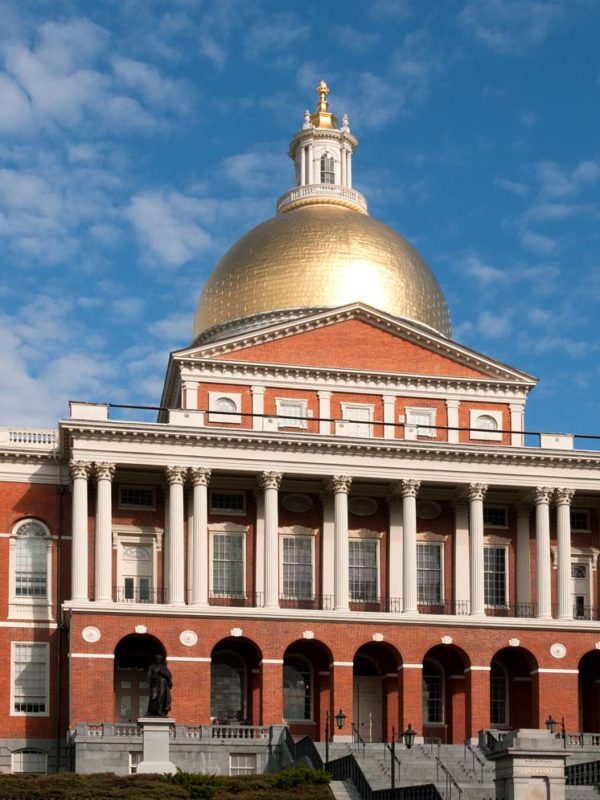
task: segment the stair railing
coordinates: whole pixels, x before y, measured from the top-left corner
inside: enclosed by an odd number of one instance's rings
[[[362,745],[363,757],[365,756],[366,748],[366,743],[359,731],[354,722],[352,724],[352,729],[353,741],[361,745]]]
[[[440,780],[439,775],[440,768],[445,776],[445,794],[446,800],[452,800],[452,793],[453,787],[457,791],[459,800],[462,796],[462,789],[454,777],[443,763],[440,758],[436,756],[437,772],[437,784]]]
[[[475,775],[476,769],[475,765],[476,761],[480,768],[480,775],[481,773],[480,782],[483,783],[484,781],[484,770],[485,762],[483,758],[478,754],[467,739],[465,739],[464,744],[464,760],[466,764],[467,758],[467,752],[471,753],[472,759],[472,770]]]

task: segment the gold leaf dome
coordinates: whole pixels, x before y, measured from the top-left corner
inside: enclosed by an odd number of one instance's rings
[[[330,201],[300,206],[279,214],[249,231],[227,251],[207,281],[197,306],[194,324],[194,340],[209,329],[257,316],[288,310],[333,308],[359,301],[395,316],[414,320],[450,338],[451,325],[447,306],[441,289],[432,271],[412,246],[400,235],[383,223],[366,214]]]

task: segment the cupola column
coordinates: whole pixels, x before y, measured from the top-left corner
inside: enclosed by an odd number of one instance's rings
[[[69,465],[72,479],[72,563],[71,568],[72,580],[71,600],[89,600],[88,577],[88,479],[91,469],[91,465],[83,461],[71,461]]]
[[[554,489],[547,487],[537,487],[535,491],[536,519],[536,582],[537,618],[551,619],[551,562],[550,539],[550,503]]]
[[[558,594],[558,619],[573,619],[573,610],[571,564],[571,523],[570,516],[571,504],[574,494],[574,490],[567,488],[556,489],[555,497],[557,518],[557,542]]]
[[[342,186],[347,186],[347,151],[345,147],[342,147],[341,152],[341,182]]]
[[[190,473],[193,490],[193,507],[192,530],[187,532],[191,539],[191,546],[190,550],[192,559],[190,597],[192,605],[204,607],[208,606],[208,486],[212,470],[205,468],[199,467],[191,470]]]
[[[334,610],[339,611],[349,610],[349,555],[348,532],[348,495],[352,481],[352,477],[340,476],[332,477],[331,488],[334,494]]]
[[[307,180],[308,184],[314,184],[314,151],[313,144],[309,143],[307,147],[308,165],[308,171]]]
[[[402,519],[403,523],[403,613],[417,613],[418,609],[417,575],[416,506],[416,499],[420,486],[420,481],[410,479],[401,481],[400,485],[403,501]]]
[[[487,490],[487,485],[478,483],[469,484],[468,494],[470,506],[470,615],[475,616],[481,616],[485,614],[484,573],[484,532],[483,503]]]
[[[345,184],[348,188],[352,188],[352,154],[349,150],[346,155],[347,155],[346,178],[346,184]]]
[[[169,520],[167,546],[167,595],[169,604],[184,604],[184,480],[187,472],[186,468],[175,466],[166,467],[166,475],[169,488],[169,501],[168,508]]]
[[[115,472],[115,465],[107,463],[98,463],[94,466],[97,483],[96,522],[95,559],[95,583],[94,600],[107,602],[112,600],[112,483]]]
[[[305,185],[306,181],[306,148],[302,146],[300,155],[301,155],[300,167],[299,184],[301,186]]]
[[[278,493],[282,478],[282,474],[277,472],[265,472],[260,475],[260,484],[264,492],[264,608],[277,608],[279,604],[279,558],[278,535]]]

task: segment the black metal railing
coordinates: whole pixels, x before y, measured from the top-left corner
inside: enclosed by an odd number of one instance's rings
[[[164,590],[151,587],[132,587],[128,586],[124,587],[120,586],[113,589],[113,595],[116,602],[125,603],[158,604],[164,603],[166,599]]]
[[[353,742],[359,744],[362,748],[363,758],[366,753],[366,743],[354,722],[352,722],[352,734]]]
[[[445,800],[452,800],[453,792],[455,790],[459,799],[462,797],[462,789],[454,777],[443,763],[440,758],[436,756],[437,774],[437,783],[440,784],[440,769],[444,775],[445,783]]]
[[[215,606],[242,607],[258,607],[262,606],[262,592],[217,592],[211,591],[209,594],[209,604]]]
[[[485,761],[471,745],[469,741],[465,738],[464,745],[464,760],[465,764],[470,754],[472,761],[472,771],[475,776],[479,770],[480,774],[480,782],[483,783],[484,779],[484,775]]]
[[[485,607],[485,613],[487,616],[498,617],[528,618],[536,617],[537,609],[537,605],[533,603],[516,602],[499,605],[489,605]]]
[[[294,740],[287,726],[285,729],[285,743],[294,762],[303,760],[307,760],[314,769],[324,770],[324,763],[312,740],[309,736],[305,736],[298,740]]]
[[[318,610],[332,610],[334,605],[333,596],[329,595],[299,596],[292,596],[288,595],[281,595],[279,599],[279,604],[280,608],[295,609]]]
[[[469,601],[464,601],[442,602],[438,603],[430,602],[429,603],[418,601],[418,610],[420,614],[458,615],[468,615],[470,612],[470,605]]]
[[[600,761],[596,761],[570,765],[565,768],[566,785],[571,786],[600,786]]]
[[[351,610],[358,611],[391,612],[402,612],[402,598],[390,597],[382,596],[384,597],[360,598],[351,598],[349,604]]]

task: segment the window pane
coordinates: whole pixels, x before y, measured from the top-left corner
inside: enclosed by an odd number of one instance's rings
[[[490,678],[490,720],[492,725],[504,725],[508,723],[506,711],[507,703],[507,687],[506,674],[503,668],[498,664],[493,663]]]
[[[244,713],[245,676],[243,664],[232,654],[224,653],[215,657],[211,666],[211,717],[221,722],[234,721],[244,721]]]
[[[17,534],[15,549],[15,594],[19,597],[47,597],[47,558],[48,550],[46,537],[42,538],[38,535],[31,535],[27,526],[22,526]]]
[[[283,687],[284,716],[286,720],[302,720],[311,719],[311,671],[307,663],[300,659],[289,657],[284,665]]]
[[[243,535],[237,534],[214,534],[213,539],[213,593],[229,596],[243,595]]]
[[[312,574],[312,540],[306,537],[283,537],[283,595],[287,598],[309,599],[313,597]]]
[[[350,540],[349,547],[350,599],[360,601],[377,601],[377,582],[378,574],[377,561],[378,543],[374,540]]]
[[[425,664],[423,674],[423,717],[425,723],[443,723],[444,719],[443,698],[443,676],[436,666]]]
[[[484,506],[484,525],[507,527],[507,517],[506,508],[502,507]]]
[[[502,606],[506,605],[506,550],[502,547],[484,547],[484,600],[486,605],[491,606]]]
[[[442,602],[441,591],[441,548],[439,544],[417,543],[417,550],[418,602],[424,604],[439,604]]]
[[[13,707],[15,712],[30,714],[44,714],[47,710],[47,649],[45,645],[41,644],[15,643],[14,648],[13,677]]]

